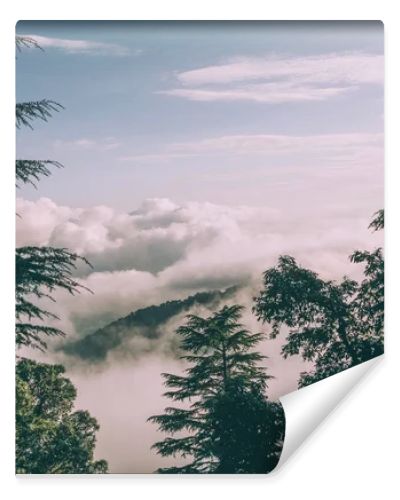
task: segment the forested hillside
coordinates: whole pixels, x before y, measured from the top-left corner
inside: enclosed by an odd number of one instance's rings
[[[166,302],[159,305],[154,305],[134,311],[128,315],[115,321],[79,340],[64,344],[62,349],[65,353],[92,361],[103,361],[109,352],[117,348],[134,336],[141,336],[146,338],[155,339],[163,335],[165,324],[173,318],[189,311],[196,306],[202,306],[211,311],[218,307],[224,301],[233,296],[237,289],[236,287],[231,287],[223,291],[213,291],[197,293],[182,300],[175,300]]]

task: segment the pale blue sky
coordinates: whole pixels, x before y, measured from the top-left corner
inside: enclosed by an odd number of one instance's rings
[[[383,26],[380,22],[314,23],[257,23],[19,22],[16,33],[36,36],[45,50],[24,50],[17,58],[17,101],[52,98],[66,107],[48,123],[35,122],[35,131],[24,129],[17,132],[17,157],[58,159],[67,167],[41,182],[38,191],[26,187],[19,193],[30,200],[46,195],[58,203],[79,206],[104,204],[131,211],[146,197],[168,197],[178,202],[193,200],[232,204],[281,205],[285,199],[298,200],[329,188],[320,200],[333,204],[346,183],[345,199],[381,197],[383,177],[382,163],[383,147],[380,136],[383,130],[383,72],[380,57],[383,53]],[[364,182],[357,186],[354,180],[365,174]]]

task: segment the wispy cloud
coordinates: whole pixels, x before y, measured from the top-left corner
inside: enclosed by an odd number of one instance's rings
[[[192,142],[171,143],[161,151],[148,154],[140,154],[125,157],[121,160],[155,162],[177,160],[188,157],[201,156],[216,156],[235,157],[239,155],[248,156],[261,156],[267,159],[285,158],[291,163],[303,164],[309,162],[322,161],[331,165],[335,163],[343,165],[356,164],[360,165],[381,164],[383,155],[383,134],[377,133],[348,133],[344,134],[327,134],[302,136],[298,135],[280,135],[268,134],[246,135],[229,135],[210,138]]]
[[[32,34],[22,35],[35,40],[41,48],[51,48],[58,49],[70,54],[104,55],[117,56],[121,57],[131,55],[132,53],[128,48],[118,44],[114,44],[85,40],[69,39],[53,38]],[[135,55],[141,52],[138,50],[133,53]]]
[[[263,58],[236,58],[224,64],[203,67],[188,71],[177,73],[176,78],[179,87],[160,91],[160,93],[197,101],[224,101],[247,100],[274,103],[325,100],[355,90],[362,85],[371,84],[375,85],[383,83],[383,55],[359,53],[333,53],[315,56],[299,57],[285,57],[271,56]]]
[[[162,91],[159,93],[178,97],[182,97],[194,101],[237,101],[242,100],[249,101],[276,103],[303,101],[318,101],[327,99],[344,93],[354,89],[351,87],[337,87],[315,88],[307,86],[300,86],[292,84],[280,83],[264,84],[248,85],[239,88],[223,89],[174,89],[167,91]]]
[[[68,141],[62,140],[56,140],[53,145],[57,148],[63,147],[62,148],[97,151],[107,151],[116,149],[122,144],[113,137],[107,137],[101,140],[97,140],[86,138],[81,138]]]

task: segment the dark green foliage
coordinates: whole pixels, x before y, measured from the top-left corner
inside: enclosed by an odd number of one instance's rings
[[[345,278],[339,283],[322,279],[315,273],[298,265],[293,257],[287,256],[280,257],[277,266],[264,272],[264,286],[259,296],[255,298],[254,311],[259,319],[270,324],[271,328],[270,338],[275,338],[280,332],[283,325],[289,328],[289,333],[282,348],[283,357],[301,354],[304,360],[314,362],[314,371],[301,374],[299,385],[304,386],[332,375],[383,353],[384,281],[384,263],[381,248],[371,252],[355,251],[350,258],[352,262],[365,264],[364,279],[361,283]],[[383,211],[379,211],[370,226],[376,229],[383,227]]]
[[[71,276],[78,260],[87,261],[63,248],[35,247],[30,246],[16,249],[16,343],[18,347],[23,345],[43,349],[47,348],[42,336],[64,335],[62,331],[56,328],[42,324],[41,321],[46,318],[55,318],[54,314],[38,306],[32,299],[46,298],[53,300],[51,293],[57,288],[61,288],[73,294],[83,287]],[[18,128],[22,125],[32,128],[31,122],[37,118],[47,121],[54,111],[59,111],[63,106],[51,100],[44,99],[40,101],[20,103],[16,103],[16,123]],[[16,160],[16,181],[35,185],[35,181],[39,180],[40,176],[46,176],[50,175],[49,165],[61,167],[60,162],[49,160]],[[37,46],[36,42],[32,39],[24,37],[16,37],[16,43],[18,50],[25,46]]]
[[[150,421],[158,424],[161,430],[172,435],[153,446],[161,456],[178,455],[184,458],[189,457],[192,461],[185,466],[160,469],[160,473],[250,473],[269,472],[276,464],[279,457],[284,430],[284,415],[279,405],[266,400],[264,394],[269,377],[259,365],[264,357],[252,349],[262,339],[262,334],[250,334],[239,322],[243,307],[236,305],[224,307],[208,318],[190,315],[186,324],[177,329],[177,333],[181,339],[181,347],[185,354],[181,357],[190,365],[183,376],[163,374],[168,391],[164,395],[176,402],[189,402],[189,408],[167,407],[164,414],[150,417]]]
[[[54,300],[51,294],[57,287],[73,294],[77,292],[84,287],[72,277],[72,272],[78,260],[88,262],[83,258],[62,248],[42,247],[20,247],[16,251],[16,346],[29,346],[43,350],[47,346],[42,336],[65,335],[60,329],[44,325],[40,322],[46,318],[57,318],[54,314],[36,305],[37,299],[46,298]]]
[[[54,166],[58,168],[62,168],[62,164],[56,161],[52,160],[16,160],[16,175],[17,187],[21,187],[19,183],[26,184],[30,184],[36,188],[36,181],[40,181],[39,180],[41,176],[47,177],[51,175],[51,171],[48,166]]]
[[[355,251],[350,257],[351,261],[355,263],[360,263],[364,265],[364,278],[359,285],[358,292],[354,300],[353,307],[353,311],[357,326],[357,347],[363,360],[368,359],[383,353],[384,343],[384,260],[382,248],[378,248],[371,252],[365,251]],[[374,218],[370,225],[374,230],[379,230],[384,228],[384,210],[381,210],[376,213]]]
[[[60,365],[50,365],[26,359],[22,359],[17,362],[16,373],[16,472],[22,474],[86,473],[87,474],[107,472],[107,464],[104,460],[94,461],[93,456],[95,444],[95,434],[99,427],[95,419],[86,411],[73,411],[73,405],[76,394],[76,390],[70,381],[63,376],[64,368]]]
[[[284,436],[284,412],[280,403],[269,402],[260,391],[256,389],[248,391],[243,390],[242,384],[233,380],[215,401],[210,413],[211,440],[214,454],[220,459],[214,473],[265,473],[273,470],[278,463],[282,449]]]
[[[61,365],[49,365],[21,358],[16,365],[16,472],[21,474],[34,473],[107,473],[107,464],[104,460],[94,461],[95,434],[99,427],[95,419],[86,411],[72,411],[76,390],[70,381],[62,376],[64,369]],[[38,300],[45,298],[54,301],[52,294],[56,289],[61,289],[73,294],[84,288],[73,278],[73,272],[78,261],[87,261],[66,249],[60,248],[28,246],[16,249],[16,347],[26,346],[35,347],[42,350],[46,349],[45,336],[64,335],[63,331],[42,323],[44,319],[57,318],[54,314],[37,305]],[[31,122],[37,118],[47,121],[53,111],[57,111],[63,107],[50,100],[16,104],[16,119],[18,128],[22,125],[32,128]],[[35,185],[41,176],[50,176],[49,166],[61,166],[58,162],[49,160],[16,160],[16,182],[24,184],[29,183]],[[27,46],[38,46],[34,40],[24,37],[16,37],[17,50]]]
[[[17,128],[20,128],[22,125],[27,126],[32,129],[32,123],[35,119],[39,119],[46,121],[51,117],[53,112],[57,112],[64,108],[62,105],[52,100],[44,99],[38,101],[25,102],[16,104],[16,122]]]
[[[27,48],[32,47],[37,48],[41,50],[43,50],[39,45],[35,39],[29,37],[23,36],[16,36],[16,47],[18,51],[20,51],[24,48]]]
[[[81,339],[62,346],[62,350],[68,354],[78,356],[83,359],[100,362],[105,360],[109,351],[117,348],[134,336],[139,336],[147,338],[157,338],[163,335],[165,324],[171,319],[197,305],[201,305],[214,310],[220,303],[233,295],[237,288],[231,287],[224,291],[201,292],[182,300],[175,300],[137,310],[124,317],[113,322]]]
[[[382,209],[378,211],[373,215],[375,216],[371,223],[370,222],[369,228],[371,228],[375,230],[380,230],[384,228],[384,209]]]
[[[32,128],[32,121],[38,118],[46,121],[52,116],[52,112],[57,112],[61,109],[64,109],[62,105],[51,100],[45,99],[38,101],[21,103],[17,103],[16,108],[16,124],[18,129],[23,125]],[[35,181],[39,180],[40,176],[50,176],[49,166],[61,167],[62,166],[59,162],[51,160],[16,160],[16,175],[17,187],[19,182],[24,184],[29,183],[36,187]],[[16,36],[16,47],[19,52],[24,48],[29,47],[41,48],[35,40],[29,37]]]

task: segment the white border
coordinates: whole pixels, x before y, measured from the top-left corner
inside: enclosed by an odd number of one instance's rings
[[[67,2],[17,0],[5,3],[0,21],[1,79],[1,194],[2,211],[0,268],[2,298],[0,379],[2,383],[0,420],[1,438],[1,485],[4,498],[55,499],[62,500],[78,494],[81,499],[89,494],[99,499],[128,495],[147,498],[152,495],[176,500],[180,498],[249,498],[259,495],[278,498],[333,499],[364,498],[395,498],[399,489],[396,476],[398,472],[399,415],[395,408],[398,397],[398,372],[396,368],[400,335],[396,313],[400,299],[396,289],[399,276],[400,251],[397,231],[400,195],[399,176],[400,129],[398,121],[400,87],[399,68],[400,26],[395,2],[390,0],[372,1],[336,0],[330,3],[315,0],[267,2],[248,0],[242,2],[207,0],[193,2],[172,0],[137,2],[112,1],[104,4],[71,0]],[[13,170],[15,145],[14,114],[14,46],[15,24],[20,19],[280,19],[287,20],[378,19],[384,21],[386,36],[386,201],[387,214],[386,273],[387,286],[386,351],[385,359],[308,441],[297,455],[279,473],[270,476],[206,477],[128,476],[90,477],[49,477],[15,478],[13,459],[14,426],[13,403],[13,324],[14,212],[14,174]]]

